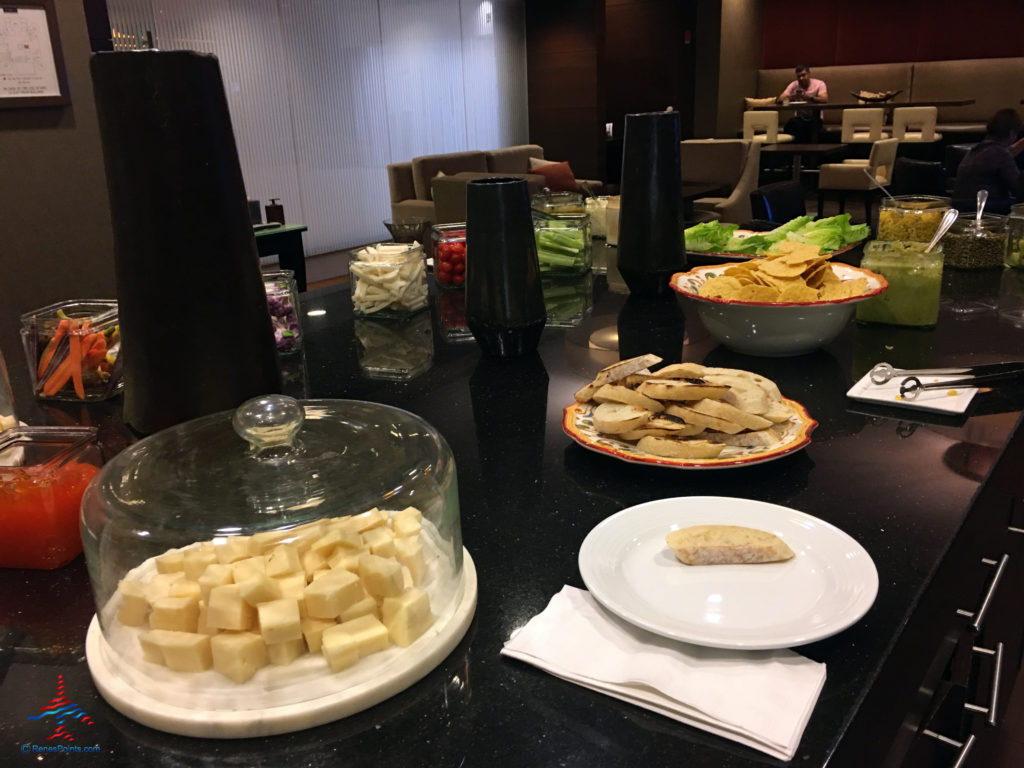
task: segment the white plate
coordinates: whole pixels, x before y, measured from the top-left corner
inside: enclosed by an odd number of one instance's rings
[[[579,557],[580,572],[588,590],[604,607],[630,623],[660,635],[702,646],[750,650],[783,648],[806,644],[838,633],[860,619],[872,605],[878,590],[878,576],[872,559],[860,544],[838,528],[797,510],[757,501],[725,497],[682,497],[654,501],[625,509],[598,524],[584,540]],[[722,524],[746,526],[772,532],[784,540],[796,554],[787,562],[750,565],[687,566],[679,561],[664,540],[671,530],[700,524]]]
[[[847,392],[847,396],[854,400],[902,408],[908,408],[946,414],[964,414],[979,389],[968,387],[944,388],[920,391],[914,400],[904,399],[899,393],[900,385],[907,376],[898,376],[883,384],[876,384],[870,381],[870,372],[865,375]],[[965,374],[945,376],[929,376],[919,377],[924,384],[955,380],[964,378]]]

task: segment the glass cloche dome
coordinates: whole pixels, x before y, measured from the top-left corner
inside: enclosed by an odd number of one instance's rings
[[[385,405],[348,400],[296,400],[274,394],[248,401],[236,410],[204,417],[164,430],[128,448],[103,467],[88,488],[82,502],[82,537],[97,610],[85,645],[90,669],[102,695],[122,713],[155,728],[191,736],[248,737],[298,730],[342,717],[390,697],[433,669],[461,639],[472,619],[476,597],[476,572],[461,540],[456,469],[449,447],[435,429],[414,414]]]

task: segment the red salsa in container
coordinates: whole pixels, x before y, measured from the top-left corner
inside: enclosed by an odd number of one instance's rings
[[[4,432],[0,441],[0,567],[42,569],[59,568],[72,560],[83,550],[78,518],[82,495],[102,462],[96,439],[96,429],[91,427],[17,427]]]

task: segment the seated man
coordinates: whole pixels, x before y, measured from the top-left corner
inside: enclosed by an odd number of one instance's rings
[[[796,77],[776,99],[777,104],[796,102],[828,103],[827,85],[821,80],[810,77],[810,68],[805,65],[799,65],[794,68]],[[794,143],[812,143],[820,130],[822,121],[820,110],[810,109],[798,109],[794,117],[786,123],[784,131],[794,137]]]
[[[984,140],[971,148],[958,167],[952,202],[954,207],[962,212],[976,210],[976,194],[981,189],[988,190],[989,195],[984,211],[1000,214],[1008,214],[1012,204],[1020,199],[1022,175],[1015,160],[1024,150],[1024,138],[1015,139],[1023,123],[1019,114],[1011,107],[999,111],[988,121]]]

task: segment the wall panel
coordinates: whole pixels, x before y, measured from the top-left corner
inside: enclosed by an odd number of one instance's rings
[[[526,76],[522,0],[205,0],[108,0],[116,46],[123,49],[143,47],[150,38],[158,48],[214,52],[219,58],[248,195],[265,201],[280,197],[288,221],[307,224],[306,253],[324,253],[387,237],[380,220],[391,217],[385,165],[424,154],[489,148],[527,141]]]
[[[1019,0],[979,0],[969,3],[952,0],[864,0],[854,3],[826,0],[811,4],[794,0],[771,0],[764,4],[764,18],[761,67],[766,68],[789,67],[802,62],[815,66],[914,61],[1024,56],[1024,3]]]

